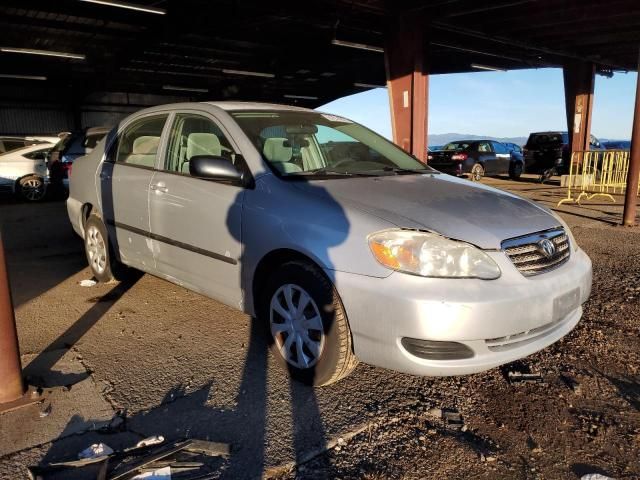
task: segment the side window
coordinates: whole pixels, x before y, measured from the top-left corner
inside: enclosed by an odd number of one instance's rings
[[[492,143],[495,153],[502,154],[508,153],[508,151],[507,149],[502,143],[498,142],[492,142]]]
[[[478,151],[484,153],[488,153],[492,151],[490,144],[487,142],[480,142],[478,145]]]
[[[174,121],[171,131],[169,145],[165,162],[165,170],[189,175],[189,163],[192,157],[205,155],[227,158],[232,164],[235,160],[235,153],[230,143],[219,127],[210,119],[201,115],[189,114],[177,114]]]
[[[148,167],[154,167],[162,133],[167,117],[166,113],[165,115],[146,117],[135,122],[127,127],[119,137],[116,147],[115,158],[115,162]]]

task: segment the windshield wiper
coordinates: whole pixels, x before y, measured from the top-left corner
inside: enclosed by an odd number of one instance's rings
[[[362,172],[357,172],[339,171],[326,168],[319,169],[313,170],[297,173],[297,175],[330,175],[351,176],[371,176],[370,174]]]
[[[389,171],[393,172],[397,174],[427,174],[425,173],[433,174],[437,174],[441,173],[428,168],[420,169],[410,169],[398,167],[393,167],[387,166],[382,169],[385,171]]]

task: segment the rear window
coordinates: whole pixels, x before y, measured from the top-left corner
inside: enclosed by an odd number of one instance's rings
[[[451,142],[442,147],[442,150],[465,150],[469,148],[471,143],[467,142]]]
[[[98,133],[87,135],[84,141],[84,147],[92,149],[96,146],[99,141],[106,136],[106,132],[102,133]]]
[[[568,143],[568,133],[561,133],[549,133],[531,134],[526,145],[530,148],[543,145],[558,144],[563,144]]]

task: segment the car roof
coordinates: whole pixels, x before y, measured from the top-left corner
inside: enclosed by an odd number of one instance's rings
[[[262,110],[279,110],[305,112],[314,112],[314,110],[296,106],[269,103],[255,102],[224,101],[223,101],[214,101],[210,102],[200,102],[212,105],[227,111],[239,111]]]

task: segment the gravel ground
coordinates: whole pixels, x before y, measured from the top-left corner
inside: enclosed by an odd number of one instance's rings
[[[594,260],[594,287],[580,325],[562,341],[516,365],[466,377],[422,379],[360,364],[351,376],[335,385],[315,391],[289,382],[270,359],[251,319],[218,303],[147,275],[123,285],[78,286],[80,280],[90,278],[79,242],[69,230],[62,202],[50,202],[38,205],[10,204],[0,205],[0,214],[10,267],[22,353],[36,354],[44,350],[71,349],[101,390],[102,394],[126,421],[115,431],[71,436],[0,458],[0,478],[23,478],[25,465],[69,457],[98,439],[118,448],[146,435],[160,433],[171,439],[187,436],[230,442],[235,450],[229,460],[212,464],[223,478],[454,478],[578,479],[582,474],[598,472],[617,478],[640,478],[640,230],[609,226],[607,219],[620,213],[609,205],[562,209],[580,245]],[[489,180],[494,183],[552,205],[559,192],[529,184]],[[511,384],[505,379],[508,369],[541,374],[542,383]],[[461,421],[443,421],[442,411],[460,414]]]

